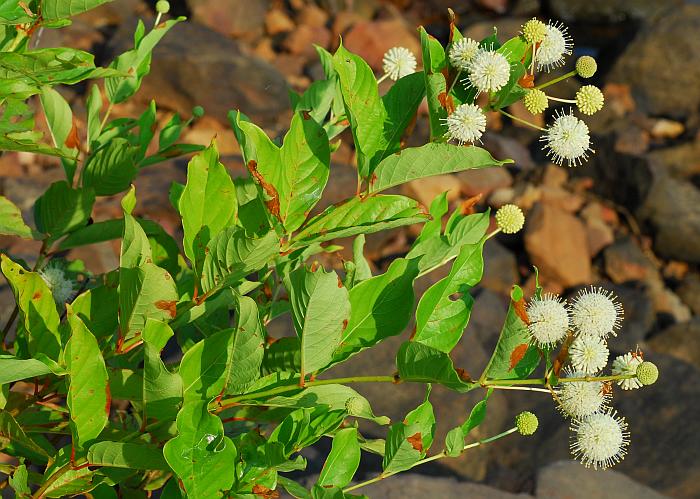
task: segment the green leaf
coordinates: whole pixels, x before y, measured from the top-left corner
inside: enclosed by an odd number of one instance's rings
[[[405,381],[427,383],[438,383],[446,387],[461,393],[466,392],[479,386],[479,383],[471,382],[468,378],[464,380],[458,371],[456,371],[448,354],[419,343],[410,341],[404,343],[400,348],[397,354],[397,365],[400,378]]]
[[[261,237],[252,237],[246,234],[245,230],[239,227],[229,227],[221,232],[210,241],[202,269],[202,291],[207,293],[214,289],[237,285],[249,274],[262,268],[279,253],[279,239],[272,230]]]
[[[482,423],[486,416],[487,404],[489,398],[493,391],[492,387],[487,392],[486,396],[473,407],[467,420],[460,427],[465,438],[471,431]]]
[[[290,413],[273,431],[268,440],[269,444],[279,443],[283,445],[283,455],[287,456],[313,444],[325,434],[334,431],[343,421],[345,417],[345,411],[330,411],[325,407],[318,406],[314,408],[303,408]]]
[[[67,403],[70,413],[73,444],[78,449],[84,448],[92,441],[97,438],[107,424],[109,415],[111,398],[109,393],[108,376],[103,357],[95,338],[78,317],[73,312],[68,304],[68,322],[71,332],[71,336],[65,348],[64,356],[69,377]]]
[[[37,359],[19,359],[13,356],[7,355],[0,355],[0,385],[2,385],[16,381],[53,373],[47,364]]]
[[[163,322],[147,319],[143,334],[144,348],[144,363],[142,393],[142,398],[144,406],[144,422],[151,418],[161,421],[175,420],[182,398],[183,390],[182,380],[179,374],[172,373],[165,367],[160,354],[168,340],[173,336],[173,332],[167,324]]]
[[[175,25],[184,20],[183,16],[178,18],[166,21],[160,24],[144,35],[145,29],[143,24],[140,20],[135,39],[135,48],[120,55],[111,63],[110,67],[123,73],[127,72],[128,76],[109,77],[105,81],[105,89],[110,102],[116,104],[123,102],[134,94],[140,87],[142,80],[150,71],[152,51],[165,34]]]
[[[422,51],[423,65],[427,74],[439,73],[446,67],[447,61],[444,49],[439,41],[433,36],[428,34],[422,26],[418,29],[419,31]]]
[[[27,239],[34,239],[34,232],[24,221],[20,210],[10,200],[3,196],[0,196],[0,235],[7,235],[18,236]]]
[[[527,317],[523,292],[519,286],[513,286],[511,293],[511,300],[507,315],[494,352],[481,377],[482,380],[489,379],[521,379],[526,377],[536,369],[540,361],[540,355],[538,350],[531,342],[531,336],[524,321]]]
[[[139,171],[136,164],[139,148],[131,145],[127,139],[118,137],[109,141],[103,146],[92,152],[86,160],[81,176],[82,187],[91,187],[96,195],[103,196],[113,195],[127,190]]]
[[[0,25],[8,25],[23,24],[34,21],[34,19],[28,15],[17,0],[0,0]]]
[[[40,99],[53,140],[55,147],[63,151],[66,155],[75,157],[77,155],[76,144],[71,143],[75,137],[69,137],[74,128],[73,115],[70,106],[60,93],[47,85],[41,89]],[[73,182],[73,176],[77,165],[74,160],[68,160],[64,159],[62,162],[69,184]]]
[[[266,205],[270,214],[279,220],[287,233],[291,233],[302,225],[308,214],[320,199],[328,179],[330,163],[330,148],[327,135],[321,126],[313,119],[301,112],[296,112],[293,116],[289,130],[284,138],[282,147],[278,148],[260,128],[238,116],[232,122],[243,151],[247,167],[251,174],[264,192]]]
[[[232,225],[236,217],[236,192],[231,178],[223,164],[219,160],[219,154],[214,140],[209,147],[192,158],[188,165],[187,176],[187,183],[179,200],[179,210],[181,214],[184,234],[183,244],[185,254],[195,266],[199,273],[205,257],[205,249],[208,243],[224,229]]]
[[[290,495],[297,499],[311,499],[311,496],[308,490],[293,480],[287,478],[283,476],[279,475],[277,479],[278,484],[284,488]]]
[[[298,99],[293,108],[295,112],[307,111],[312,118],[318,123],[322,125],[329,112],[335,96],[336,84],[335,79],[314,81],[301,96],[297,96]]]
[[[11,287],[20,313],[20,320],[24,329],[29,335],[29,352],[33,355],[40,352],[55,360],[58,358],[61,342],[60,335],[58,331],[59,318],[51,291],[38,273],[30,272],[11,260],[5,254],[0,255],[2,271]]]
[[[99,137],[101,130],[101,119],[100,114],[102,107],[102,97],[100,89],[97,84],[93,84],[90,89],[90,92],[86,100],[87,120],[87,143],[89,148],[92,148],[92,143]]]
[[[138,336],[142,333],[147,318],[158,320],[167,320],[175,317],[175,307],[178,297],[176,286],[173,279],[167,271],[151,263],[144,263],[137,267],[131,268],[121,268],[119,272],[119,314],[120,336],[124,341]]]
[[[18,133],[0,135],[0,151],[15,151],[28,152],[64,158],[65,154],[62,150],[43,144],[36,142],[41,138],[42,134],[38,132],[24,132]]]
[[[123,224],[124,229],[120,253],[120,268],[135,268],[142,264],[152,262],[152,251],[147,237],[143,229],[129,213],[125,208]]]
[[[482,254],[484,239],[479,244],[463,245],[448,275],[430,287],[421,298],[416,309],[416,330],[411,340],[431,347],[449,354],[459,341],[468,323],[474,300],[469,293],[470,289],[480,281],[483,273],[483,258]]]
[[[402,422],[398,422],[391,426],[386,440],[383,467],[384,473],[395,473],[409,469],[419,460],[425,456],[433,441],[436,426],[436,422],[432,405],[428,399],[430,392],[429,384],[425,400],[415,409],[408,413]]]
[[[425,221],[427,217],[423,207],[415,200],[400,195],[380,195],[362,199],[355,197],[348,199],[340,204],[332,205],[323,212],[310,220],[293,239],[292,247],[296,248],[308,245],[314,242],[321,242],[338,238],[371,233]]]
[[[264,354],[264,335],[257,304],[251,297],[243,296],[237,300],[237,321],[233,334],[233,338],[230,348],[228,374],[226,382],[226,393],[241,393],[251,382],[260,377],[260,369]]]
[[[335,363],[340,362],[360,351],[373,346],[387,338],[401,333],[409,323],[414,305],[414,295],[413,284],[418,272],[416,262],[401,258],[393,261],[385,273],[366,280],[354,286],[349,293],[351,308],[350,319],[341,339],[341,345],[336,351],[333,359]]]
[[[399,79],[382,98],[382,102],[386,111],[385,120],[383,124],[383,147],[372,159],[371,169],[374,171],[382,160],[401,149],[401,139],[408,126],[415,118],[419,106],[425,95],[425,84],[423,72],[417,72]]]
[[[112,336],[118,328],[118,296],[116,283],[109,283],[98,286],[79,295],[71,304],[74,312],[85,324],[88,328],[96,337],[101,338]]]
[[[355,237],[353,244],[353,261],[356,268],[354,278],[354,284],[356,284],[372,277],[372,272],[369,263],[364,255],[365,235],[361,234]]]
[[[370,185],[370,191],[377,192],[417,179],[437,175],[462,171],[470,169],[477,169],[498,166],[508,163],[512,163],[512,160],[499,161],[494,159],[489,152],[484,149],[474,146],[465,147],[444,143],[429,143],[419,147],[407,148],[386,158],[378,165],[375,173],[376,177]]]
[[[46,450],[29,437],[10,413],[0,409],[0,448],[4,449],[9,445],[22,454],[29,453],[28,456],[43,463],[50,458]]]
[[[290,297],[290,302],[296,331],[301,341],[301,371],[302,379],[306,374],[315,372],[325,367],[332,361],[333,353],[340,344],[341,337],[350,317],[350,303],[347,289],[342,284],[335,272],[326,272],[322,269],[312,272],[302,266],[290,274],[285,281]]]
[[[18,499],[27,499],[31,497],[31,489],[28,484],[29,474],[26,465],[23,464],[16,467],[11,477],[8,477],[8,483],[15,492]]]
[[[166,443],[163,452],[166,461],[179,478],[189,498],[211,498],[222,497],[222,492],[231,488],[234,482],[234,462],[237,456],[237,451],[232,441],[224,435],[223,424],[219,418],[210,414],[207,409],[208,401],[194,401],[185,404],[178,414],[177,421],[178,435]]]
[[[358,468],[360,462],[361,452],[358,440],[358,435],[357,428],[351,428],[342,429],[336,433],[333,439],[331,450],[321,471],[318,481],[318,485],[325,487],[333,486],[341,488],[349,484]]]
[[[372,174],[372,161],[376,154],[385,148],[383,133],[386,116],[386,112],[379,96],[377,82],[369,65],[360,57],[349,52],[341,45],[333,56],[333,65],[338,75],[347,117],[350,123],[357,154],[358,170],[361,177],[366,178]]]
[[[85,12],[105,3],[113,0],[42,0],[41,5],[41,13],[44,21],[52,21],[65,18],[69,18]]]
[[[464,441],[465,437],[461,427],[459,426],[450,430],[447,434],[445,440],[445,454],[450,457],[458,457],[461,453],[463,449],[464,445]]]
[[[35,223],[39,231],[50,236],[49,241],[54,241],[64,235],[85,225],[89,220],[95,199],[95,195],[93,189],[72,189],[66,181],[60,181],[52,184],[36,202],[34,208]]]
[[[141,470],[161,470],[168,471],[169,467],[163,456],[162,450],[157,447],[149,445],[133,443],[106,441],[101,441],[90,446],[87,455],[87,460],[91,465],[132,469]]]
[[[420,26],[419,31],[422,50],[426,94],[429,111],[430,136],[431,140],[443,137],[447,131],[445,120],[447,116],[447,104],[450,97],[446,95],[447,87],[445,76],[442,72],[446,62],[444,50],[437,40],[426,32],[424,28]]]

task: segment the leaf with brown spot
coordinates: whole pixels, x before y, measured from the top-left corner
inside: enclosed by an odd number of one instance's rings
[[[423,446],[422,437],[420,432],[418,432],[413,435],[408,437],[406,439],[411,445],[414,449],[422,453],[423,451]]]
[[[518,345],[511,353],[510,358],[510,369],[513,370],[522,359],[527,351],[529,345],[526,343]]]
[[[460,213],[465,216],[473,214],[476,212],[475,207],[481,200],[484,194],[480,193],[467,199],[462,202],[459,207]]]
[[[461,380],[468,383],[472,382],[472,378],[466,370],[462,368],[455,368],[455,370]]]
[[[518,83],[521,87],[526,88],[534,88],[534,76],[535,75],[526,73],[523,77],[518,80]]]
[[[525,306],[525,302],[523,298],[519,300],[512,302],[514,311],[519,318],[527,325],[531,324],[530,323]]]
[[[449,114],[453,113],[455,109],[454,101],[451,95],[446,94],[445,92],[441,92],[438,96],[438,100],[440,104],[447,112]]]
[[[274,186],[267,182],[257,169],[257,162],[254,160],[249,160],[247,164],[248,169],[252,175],[265,192],[268,197],[264,202],[271,214],[280,220],[280,207],[279,196]]]
[[[264,485],[256,484],[252,489],[252,494],[256,495],[265,499],[277,499],[281,496],[277,490],[270,489]]]
[[[78,134],[78,130],[75,117],[73,117],[72,126],[64,142],[65,146],[69,148],[80,148],[80,140]]]
[[[174,300],[160,300],[155,302],[155,307],[161,310],[166,310],[170,314],[171,318],[175,318],[177,314],[176,306],[178,301]]]

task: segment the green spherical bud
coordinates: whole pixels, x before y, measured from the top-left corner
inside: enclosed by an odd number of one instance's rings
[[[156,12],[160,14],[166,14],[169,12],[170,8],[170,3],[166,0],[159,0],[156,4]]]
[[[541,21],[535,18],[533,18],[525,23],[522,27],[522,32],[523,36],[527,42],[531,43],[538,43],[543,41],[547,33],[547,28],[545,24]]]
[[[201,118],[204,114],[204,108],[200,106],[195,106],[192,110],[192,114],[194,118]]]
[[[508,204],[501,207],[497,212],[495,216],[498,228],[504,233],[509,234],[514,234],[521,230],[524,224],[525,218],[523,212],[518,206],[512,204]]]
[[[657,367],[653,362],[645,361],[638,365],[636,372],[637,378],[641,384],[646,386],[654,384],[658,380],[659,372]]]
[[[542,90],[536,89],[532,89],[527,92],[524,97],[523,102],[527,110],[532,114],[539,114],[543,112],[548,106],[548,99],[546,95]]]
[[[576,62],[576,68],[577,74],[583,78],[590,78],[596,73],[597,69],[597,62],[593,57],[589,56],[580,56]]]
[[[579,89],[576,94],[576,103],[580,112],[587,115],[591,115],[600,110],[604,104],[604,95],[600,89],[592,85],[586,85]]]
[[[366,409],[365,405],[365,400],[361,397],[351,397],[346,400],[345,407],[348,415],[353,416],[358,416],[364,414]]]
[[[516,426],[520,434],[527,436],[531,435],[535,433],[538,427],[538,419],[536,415],[528,411],[524,411],[517,415],[515,419]]]

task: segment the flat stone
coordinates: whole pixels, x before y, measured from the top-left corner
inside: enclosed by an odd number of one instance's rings
[[[486,485],[458,481],[454,478],[429,476],[412,473],[403,473],[398,476],[389,478],[358,490],[369,497],[388,499],[425,499],[426,497],[445,498],[467,497],[471,499],[525,499],[533,497],[526,494],[514,494],[502,491]]]
[[[682,360],[691,363],[700,369],[700,318],[696,317],[687,322],[679,323],[673,325],[653,336],[648,342],[649,347],[655,351],[671,355]]]

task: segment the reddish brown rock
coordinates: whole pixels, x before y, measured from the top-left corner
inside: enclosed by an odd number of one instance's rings
[[[415,31],[402,20],[397,18],[385,20],[358,22],[351,28],[343,39],[343,43],[347,49],[362,56],[373,69],[377,71],[382,70],[382,61],[384,53],[392,47],[402,46],[412,51],[418,60],[420,56],[420,45]]]
[[[193,15],[193,19],[222,34],[236,38],[253,39],[262,35],[265,22],[265,17],[269,4],[269,0],[258,0],[251,2],[244,2],[237,0],[189,0],[188,2]]]
[[[558,207],[542,203],[537,203],[527,217],[525,233],[525,246],[533,264],[538,267],[542,275],[555,280],[567,287],[590,282],[592,277],[586,232],[583,223],[576,217]]]
[[[481,194],[486,198],[492,192],[497,189],[512,186],[512,178],[509,172],[504,167],[494,167],[491,168],[468,170],[457,173],[457,177],[461,183],[464,194],[469,197]]]
[[[310,58],[316,57],[316,51],[312,44],[315,44],[324,47],[329,47],[331,39],[330,31],[323,27],[314,27],[306,25],[299,25],[296,29],[288,34],[283,43],[283,48],[293,54],[304,55]]]

